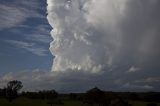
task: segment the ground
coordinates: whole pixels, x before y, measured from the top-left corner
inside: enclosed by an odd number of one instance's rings
[[[12,102],[11,103],[9,102],[5,99],[0,99],[0,106],[51,106],[51,105],[47,103],[50,103],[50,100],[39,100],[41,99],[37,100],[34,100],[26,98],[22,97],[24,98],[20,97],[22,98],[18,98]],[[60,105],[55,104],[52,106],[85,106],[87,105],[83,104],[83,102],[75,100],[61,100],[61,103],[64,103]],[[147,103],[148,102],[136,101],[130,101],[128,102],[132,104],[132,106],[148,106],[146,105]],[[160,103],[156,103],[159,104],[156,106],[160,106]]]

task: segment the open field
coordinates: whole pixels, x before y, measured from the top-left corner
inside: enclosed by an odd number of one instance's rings
[[[50,106],[52,105],[48,104],[50,100],[42,100],[40,99],[34,100],[26,98],[21,98],[23,97],[19,98],[10,103],[11,102],[9,102],[5,99],[0,99],[0,106]],[[88,106],[84,104],[83,103],[83,102],[76,100],[62,100],[60,101],[64,104],[54,104],[51,106]],[[133,105],[131,106],[147,106],[147,102],[137,101],[132,101],[128,102]],[[156,106],[160,106],[160,103],[156,103],[159,104]]]

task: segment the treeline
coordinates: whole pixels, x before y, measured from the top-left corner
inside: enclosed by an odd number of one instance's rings
[[[2,89],[0,89],[0,96],[1,98],[5,98],[9,100],[10,102],[19,96],[19,94],[18,96],[19,89],[20,91],[23,86],[21,81],[13,80],[14,81],[9,81],[6,86]]]
[[[137,101],[152,102],[160,102],[160,92],[105,92],[106,96],[110,97],[111,99],[115,99],[118,98],[116,97],[121,98],[125,100]]]
[[[25,97],[32,99],[54,99],[58,97],[58,93],[54,90],[42,90],[44,91],[34,92],[23,92],[19,95]]]
[[[48,103],[54,104],[53,103],[54,100],[54,103],[60,103],[62,104],[62,101],[67,100],[67,101],[70,100],[81,101],[85,104],[94,105],[106,106],[110,106],[111,104],[115,106],[117,106],[113,104],[118,104],[118,106],[120,106],[121,103],[122,105],[123,106],[131,106],[128,101],[140,101],[153,102],[157,103],[160,102],[160,92],[111,92],[103,91],[96,87],[89,90],[84,93],[77,93],[63,94],[59,94],[57,91],[53,90],[46,90],[35,92],[19,92],[23,86],[21,81],[13,80],[15,81],[9,81],[4,88],[0,89],[0,98],[5,98],[9,100],[9,102],[11,102],[15,99],[19,97],[23,97],[31,99],[51,100],[52,101]],[[57,101],[58,99],[58,102]]]
[[[1,89],[3,88],[0,88],[0,98],[4,98],[6,96],[6,92],[7,92],[5,88]]]

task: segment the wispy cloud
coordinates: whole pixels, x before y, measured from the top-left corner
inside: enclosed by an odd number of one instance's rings
[[[39,56],[46,56],[48,51],[50,39],[51,39],[49,33],[48,27],[47,24],[43,23],[37,21],[37,23],[32,25],[29,24],[25,24],[26,22],[28,23],[28,21],[32,24],[32,20],[31,22],[29,19],[33,18],[37,19],[41,19],[45,20],[46,19],[45,14],[42,14],[41,2],[38,1],[40,0],[33,0],[35,1],[29,0],[30,1],[22,0],[13,0],[15,1],[3,0],[5,1],[1,1],[0,8],[0,30],[6,29],[7,28],[11,28],[8,30],[10,34],[11,33],[16,34],[17,38],[16,36],[15,39],[11,39],[5,38],[5,42],[6,42],[14,46],[15,47],[23,49],[32,53]],[[17,40],[18,37],[23,37],[23,39],[21,41]],[[48,43],[48,45],[46,48],[45,44]],[[22,29],[24,30],[21,30]]]
[[[147,83],[160,82],[160,78],[158,77],[148,77],[148,78],[135,81],[135,82],[140,83]]]
[[[37,27],[31,30],[34,30],[28,35],[24,35],[25,38],[31,41],[33,41],[43,43],[50,43],[51,42],[51,38],[49,32],[50,34],[50,29],[49,31],[48,26],[44,25],[41,25]]]
[[[34,26],[25,25],[21,25],[17,28],[14,28],[10,30],[10,32],[22,37],[27,40],[29,41],[33,41],[39,43],[45,43],[49,44],[52,40],[51,36],[50,35],[50,28],[48,24],[40,24],[40,25],[33,27]],[[29,30],[29,32],[26,32],[25,30],[25,32],[22,30],[17,29],[19,28],[23,28],[21,29]]]
[[[17,47],[18,48],[25,49],[25,50],[30,52],[36,55],[41,56],[46,56],[47,54],[47,52],[48,50],[42,47],[37,47],[35,43],[31,43],[22,41],[12,40],[6,40],[4,41],[12,45],[13,46]]]
[[[146,89],[147,90],[151,90],[155,87],[148,85],[137,85],[129,83],[125,83],[122,87],[123,88],[131,89],[135,90],[133,89],[145,90]]]
[[[131,73],[136,72],[140,70],[140,68],[133,66],[132,67],[131,66],[127,72]]]
[[[27,2],[24,0],[18,1],[20,0],[9,1],[5,0],[7,1],[3,1],[0,5],[0,24],[1,22],[0,26],[0,30],[6,28],[14,27],[18,25],[20,25],[27,20],[27,18],[33,17],[37,17],[41,18],[44,16],[40,14],[37,10],[37,9],[39,6],[38,1],[27,1]]]

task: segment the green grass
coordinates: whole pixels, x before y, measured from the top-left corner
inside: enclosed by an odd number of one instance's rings
[[[11,102],[9,102],[5,99],[0,99],[0,106],[49,106],[51,105],[47,104],[50,100],[35,100],[24,98],[20,97],[22,98],[19,98],[10,103]],[[64,104],[62,105],[55,104],[52,106],[86,106],[82,103],[84,102],[72,100],[62,100],[64,101],[60,101]],[[146,106],[147,102],[137,101],[132,101],[128,102],[130,103],[134,106]],[[160,106],[160,103],[157,105]]]
[[[19,98],[17,99],[10,103],[11,102],[7,102],[9,101],[5,99],[0,99],[0,106],[51,106],[47,103],[51,100],[33,100],[25,98]],[[68,100],[67,102],[66,100],[61,102],[65,104],[63,105],[54,104],[54,106],[81,106],[84,104],[82,102],[78,101],[72,101]]]
[[[13,101],[14,102],[9,102],[5,99],[0,99],[0,106],[47,106],[45,102],[46,101],[38,100],[32,100],[25,98],[20,98]]]
[[[134,106],[147,106],[148,103],[147,102],[139,101],[131,101],[128,103],[130,103]],[[156,103],[159,104],[156,106],[160,106],[160,103]]]

